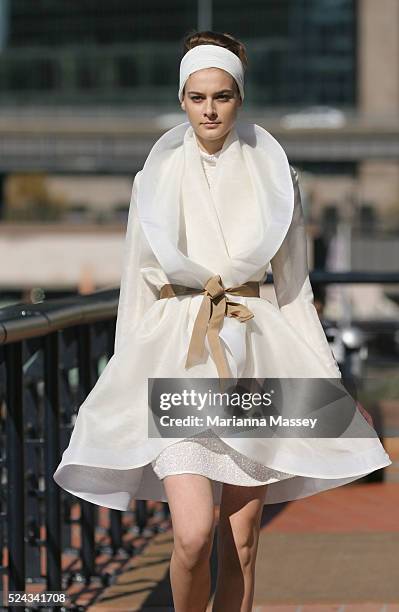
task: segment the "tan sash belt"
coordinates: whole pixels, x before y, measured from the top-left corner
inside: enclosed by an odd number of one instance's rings
[[[186,370],[202,358],[205,346],[205,339],[207,335],[211,353],[216,365],[220,378],[232,378],[220,340],[219,333],[223,325],[224,316],[233,317],[244,323],[255,316],[245,305],[238,302],[229,301],[226,297],[226,293],[248,297],[260,297],[259,281],[250,281],[234,287],[224,288],[220,275],[215,275],[208,280],[203,290],[176,284],[166,284],[161,287],[159,299],[191,294],[205,294],[194,324],[185,366]]]

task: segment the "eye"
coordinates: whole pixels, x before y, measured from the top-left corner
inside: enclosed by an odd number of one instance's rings
[[[230,96],[227,94],[221,94],[217,96],[217,99],[221,99],[225,101],[229,100],[231,96]],[[202,96],[194,95],[196,96],[191,96],[190,99],[194,101],[198,101],[203,99]]]

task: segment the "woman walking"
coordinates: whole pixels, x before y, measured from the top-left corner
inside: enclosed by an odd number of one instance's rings
[[[248,62],[244,45],[231,35],[204,31],[187,36],[180,68],[179,101],[189,120],[167,131],[154,145],[133,184],[126,237],[114,353],[90,394],[80,407],[71,439],[54,476],[57,483],[72,494],[105,507],[127,510],[132,499],[160,500],[169,502],[174,538],[170,575],[176,612],[204,612],[210,595],[209,559],[215,531],[215,505],[220,507],[218,530],[218,577],[213,612],[246,612],[252,610],[255,566],[263,505],[297,499],[350,482],[391,463],[374,430],[357,410],[350,423],[368,426],[368,437],[222,437],[209,428],[204,435],[155,438],[148,435],[148,378],[264,378],[341,379],[341,375],[316,312],[308,272],[305,229],[297,173],[290,165],[283,149],[268,131],[255,124],[237,120],[244,100],[244,71]],[[261,297],[259,289],[271,264],[278,306]]]

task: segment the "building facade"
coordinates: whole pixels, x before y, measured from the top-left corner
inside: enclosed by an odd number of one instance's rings
[[[172,0],[166,3],[161,0],[136,1],[124,0],[82,0],[78,3],[66,3],[62,0],[0,0],[0,127],[4,147],[0,151],[0,170],[3,186],[11,173],[26,170],[49,172],[53,185],[71,183],[76,172],[93,186],[93,175],[123,175],[122,182],[141,167],[152,141],[168,126],[160,118],[179,111],[176,91],[183,36],[201,24],[215,30],[231,32],[246,43],[249,57],[244,114],[271,131],[285,147],[291,162],[299,168],[307,212],[316,223],[334,223],[338,218],[399,229],[399,0],[247,0],[244,6],[240,0]],[[96,188],[89,189],[86,196],[96,206]],[[333,125],[340,112],[344,123]],[[186,116],[179,114],[172,120],[183,121]],[[283,123],[299,114],[293,124]],[[28,115],[24,124],[20,116]]]

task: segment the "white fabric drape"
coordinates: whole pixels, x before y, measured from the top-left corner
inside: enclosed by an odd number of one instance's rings
[[[114,353],[95,385],[80,407],[69,444],[54,475],[54,479],[61,487],[82,498],[104,506],[125,510],[132,499],[167,500],[163,484],[154,473],[151,463],[161,451],[182,438],[148,438],[148,378],[211,378],[219,376],[209,352],[202,361],[186,371],[184,366],[193,325],[202,300],[201,294],[158,300],[159,290],[164,283],[177,283],[200,288],[213,274],[220,274],[226,287],[264,279],[271,263],[278,306],[263,298],[240,297],[255,316],[244,323],[225,317],[221,334],[230,368],[244,378],[340,378],[340,373],[315,309],[308,274],[305,230],[297,176],[279,143],[264,129],[253,124],[238,124],[225,140],[218,162],[217,180],[211,195],[206,181],[192,127],[186,123],[171,129],[155,143],[143,168],[134,178],[126,234]],[[391,463],[374,430],[370,428],[370,437],[314,438],[220,438],[230,447],[271,469],[297,475],[293,478],[268,485],[265,504],[296,499],[347,483]],[[357,411],[348,432],[357,431],[364,418]],[[215,503],[220,501],[221,483],[215,483]]]
[[[276,254],[271,259],[271,265],[276,296],[279,307],[285,319],[317,355],[332,378],[341,378],[341,373],[325,334],[316,309],[314,305],[314,297],[309,277],[307,254],[307,239],[297,171],[291,167],[293,179],[295,198],[293,217],[288,231]]]

